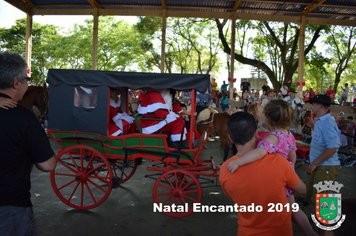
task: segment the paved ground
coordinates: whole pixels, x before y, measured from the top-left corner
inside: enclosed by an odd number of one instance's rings
[[[152,192],[155,181],[144,177],[148,172],[146,168],[152,162],[146,160],[138,168],[134,176],[120,188],[113,189],[107,200],[101,205],[94,209],[84,211],[72,209],[60,201],[52,189],[50,182],[49,174],[34,169],[32,176],[32,198],[36,218],[40,235],[44,236],[63,235],[69,236],[73,235],[78,236],[121,235],[134,236],[148,235],[197,236],[236,235],[237,229],[237,215],[234,213],[194,213],[188,217],[180,218],[174,218],[167,216],[162,213],[152,213],[153,203]],[[344,168],[336,180],[346,185],[342,190],[343,197],[356,197],[356,168]],[[221,204],[226,205],[231,204],[230,200],[225,196],[219,186],[208,187],[203,189],[202,204]],[[200,157],[205,158],[213,156],[217,164],[222,163],[223,150],[219,148],[219,143],[211,141],[207,143],[208,149],[204,149]],[[305,165],[296,170],[301,178],[305,179]],[[294,235],[303,235],[300,228],[293,222]],[[58,147],[51,138],[52,147],[58,152]]]

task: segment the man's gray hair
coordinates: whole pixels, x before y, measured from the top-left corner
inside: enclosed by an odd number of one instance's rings
[[[11,88],[15,79],[17,78],[22,84],[27,76],[27,64],[24,59],[20,56],[16,54],[7,52],[4,52],[0,53],[0,90],[5,90]]]

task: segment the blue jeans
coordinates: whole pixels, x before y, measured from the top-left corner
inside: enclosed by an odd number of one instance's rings
[[[32,207],[28,207],[6,206],[0,206],[0,236],[14,236],[12,235],[20,236],[37,236],[37,230],[35,220],[33,213]]]
[[[343,95],[340,100],[340,104],[339,104],[341,107],[344,100],[344,106],[346,106],[346,103],[347,97],[343,97]]]
[[[226,109],[227,110],[229,107],[229,105],[227,104],[222,104],[222,110],[224,113]]]

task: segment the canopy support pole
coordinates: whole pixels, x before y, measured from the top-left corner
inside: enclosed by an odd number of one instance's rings
[[[92,55],[92,70],[97,70],[98,52],[97,53],[98,47],[98,13],[99,9],[95,9],[94,11],[93,18],[93,22],[94,22],[93,26],[93,30]]]
[[[303,87],[302,82],[303,84],[304,70],[304,53],[305,35],[305,27],[306,25],[305,16],[301,16],[300,32],[299,49],[298,71],[298,81],[300,84],[298,87],[297,92],[297,96],[302,99],[303,97]]]
[[[229,94],[230,100],[233,100],[233,90],[234,84],[233,80],[234,74],[234,70],[235,52],[235,46],[236,28],[236,14],[235,12],[232,16],[231,32],[231,54],[230,52],[231,58],[230,56],[231,60],[230,72],[229,76],[231,79],[229,82]]]
[[[26,28],[26,34],[25,38],[26,42],[25,55],[25,59],[28,66],[29,71],[28,76],[32,75],[31,74],[31,66],[32,48],[32,30],[33,22],[32,15],[28,14],[27,13]]]
[[[164,73],[165,61],[165,52],[166,34],[166,28],[167,16],[167,12],[165,8],[162,12],[162,35],[161,52],[161,73]]]

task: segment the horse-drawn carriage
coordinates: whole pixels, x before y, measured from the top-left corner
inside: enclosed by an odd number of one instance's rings
[[[118,136],[112,136],[108,135],[110,97],[110,87],[121,88],[121,109],[129,114],[128,90],[151,89],[157,90],[170,88],[179,91],[192,91],[192,114],[194,113],[195,101],[195,91],[205,92],[210,86],[210,79],[208,75],[140,73],[98,71],[60,70],[49,70],[47,81],[49,85],[49,124],[48,131],[60,147],[57,157],[57,167],[51,174],[52,187],[59,198],[67,205],[79,209],[90,209],[98,206],[106,200],[112,189],[129,180],[135,173],[139,158],[146,158],[161,164],[146,168],[149,170],[161,173],[153,187],[153,197],[156,204],[163,206],[175,204],[175,206],[189,204],[189,210],[184,212],[164,212],[168,215],[178,217],[189,215],[192,211],[192,204],[200,202],[202,194],[199,177],[218,177],[218,170],[213,159],[201,160],[199,156],[207,139],[206,132],[199,140],[194,142],[193,132],[189,132],[190,136],[181,149],[172,148],[169,144],[170,140],[168,134],[149,134],[137,133]],[[192,116],[190,127],[195,128],[194,116]]]

